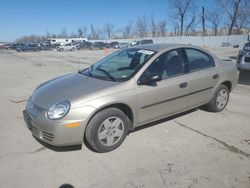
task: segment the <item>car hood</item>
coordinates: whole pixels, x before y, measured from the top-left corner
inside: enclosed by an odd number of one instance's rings
[[[74,74],[70,74],[53,79],[42,84],[36,89],[32,95],[31,99],[34,104],[44,109],[48,110],[51,106],[66,100],[70,101],[71,103],[78,100],[83,98],[91,94],[96,91],[99,91],[108,87],[118,84],[117,82],[108,81],[92,78],[81,74],[73,73]]]

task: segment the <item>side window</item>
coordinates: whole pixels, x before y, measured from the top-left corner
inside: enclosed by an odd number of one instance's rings
[[[215,66],[215,64],[213,60],[209,55],[202,52],[198,50],[194,49],[185,49],[187,56],[188,59],[190,72],[192,72],[204,69],[210,68]]]
[[[163,80],[164,79],[168,79],[167,78],[183,74],[185,73],[185,63],[182,57],[180,50],[179,49],[177,50],[172,50],[161,55],[150,65],[142,75],[140,79],[144,79],[150,76],[156,74],[161,76]]]
[[[185,72],[185,63],[182,57],[180,50],[175,50],[168,52],[166,55],[164,64],[165,72],[167,77],[170,77],[182,74]]]

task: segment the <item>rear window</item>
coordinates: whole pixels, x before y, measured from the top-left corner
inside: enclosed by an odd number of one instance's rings
[[[189,64],[189,68],[190,72],[198,71],[201,70],[209,68],[216,66],[215,65],[213,58],[209,55],[199,50],[193,49],[185,49],[187,56]]]

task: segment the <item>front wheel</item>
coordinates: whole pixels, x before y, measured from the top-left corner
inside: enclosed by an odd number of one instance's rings
[[[126,115],[120,109],[114,108],[109,108],[104,110],[97,113],[91,120],[87,126],[85,133],[86,139],[91,148],[98,152],[108,152],[113,150],[121,145],[125,138],[128,132],[128,120]]]
[[[222,85],[219,86],[216,91],[212,99],[206,106],[207,109],[212,112],[221,112],[226,106],[228,102],[229,98],[229,91],[228,87],[222,84]]]

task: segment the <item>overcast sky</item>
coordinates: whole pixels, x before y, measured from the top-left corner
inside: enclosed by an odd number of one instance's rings
[[[47,31],[58,34],[64,29],[70,34],[77,31],[78,28],[85,25],[89,27],[92,23],[96,28],[102,28],[105,23],[112,23],[117,30],[131,22],[134,23],[138,17],[145,15],[149,20],[151,15],[153,15],[157,21],[166,20],[167,22],[168,31],[173,28],[171,18],[169,17],[170,7],[167,0],[0,0],[0,41],[13,41],[21,36],[33,34],[40,35],[45,35]],[[208,0],[197,0],[195,1],[197,9],[201,9],[202,5],[209,8],[213,7],[212,1]]]

